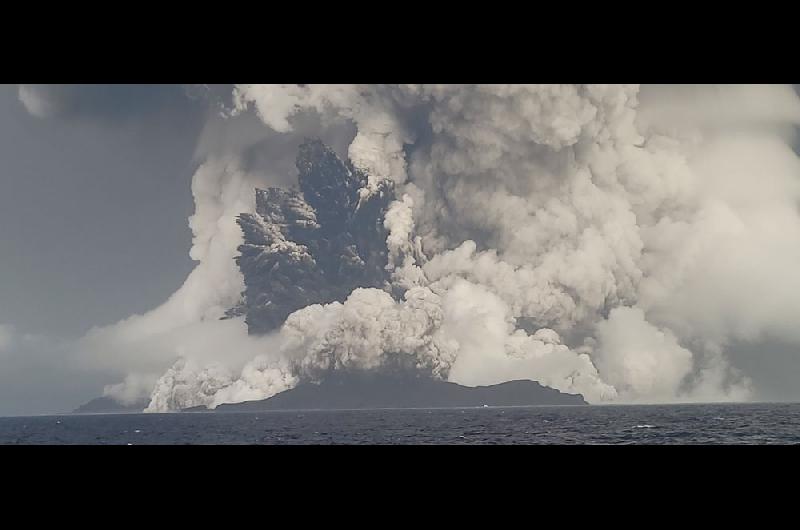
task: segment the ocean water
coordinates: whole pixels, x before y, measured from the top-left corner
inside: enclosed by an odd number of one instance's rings
[[[685,405],[484,408],[472,409],[359,410],[349,411],[283,411],[215,414],[209,413],[45,416],[0,418],[0,444],[106,444],[129,445],[197,444],[800,444],[800,404],[704,404]]]

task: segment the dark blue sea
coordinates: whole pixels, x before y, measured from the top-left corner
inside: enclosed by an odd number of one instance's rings
[[[328,411],[293,411],[246,413],[205,413],[49,416],[0,418],[0,444],[81,444],[152,445],[175,444],[796,444],[800,443],[800,404],[695,404],[681,405],[558,407]]]

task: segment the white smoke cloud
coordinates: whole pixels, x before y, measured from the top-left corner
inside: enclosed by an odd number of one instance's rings
[[[291,373],[290,369],[284,360],[274,356],[259,355],[244,366],[238,379],[215,393],[213,399],[206,407],[215,408],[220,404],[259,400],[267,398],[294,387],[298,382],[298,378]]]
[[[301,372],[342,368],[375,369],[389,361],[389,356],[398,356],[395,360],[402,365],[428,369],[435,375],[441,374],[453,362],[452,342],[438,332],[444,317],[441,298],[428,288],[416,287],[406,291],[403,301],[397,302],[386,292],[376,289],[356,289],[343,304],[313,305],[291,314],[281,331],[284,341],[284,350]]]
[[[470,386],[495,384],[513,379],[532,379],[567,393],[582,393],[591,403],[611,399],[616,395],[615,389],[602,381],[588,356],[574,352],[561,343],[559,335],[551,329],[540,328],[532,336],[520,329],[515,329],[514,319],[508,306],[502,299],[484,286],[458,280],[443,292],[445,317],[442,332],[453,341],[457,352],[449,376],[449,380]]]
[[[792,321],[798,310],[797,299],[792,293],[800,292],[800,283],[792,272],[800,259],[800,226],[798,213],[800,162],[788,146],[776,138],[759,134],[750,136],[728,135],[714,140],[693,160],[693,169],[700,177],[697,194],[700,205],[692,217],[674,222],[663,221],[647,229],[646,236],[654,254],[647,260],[650,272],[642,283],[641,298],[643,306],[677,331],[687,335],[700,335],[722,343],[727,338],[755,340],[764,333],[796,342],[800,337]],[[666,254],[673,256],[670,260],[657,259]]]
[[[788,125],[800,121],[800,107],[796,93],[791,85],[772,85],[744,84],[740,85],[651,85],[642,87],[640,98],[642,102],[639,118],[643,123],[674,134],[687,134],[698,128],[717,133],[727,134],[735,130],[754,131],[763,126],[774,135],[777,125]]]
[[[593,401],[613,398],[616,390],[600,380],[588,356],[570,351],[553,331],[540,329],[532,337],[514,327],[504,303],[482,287],[463,281],[440,296],[425,286],[408,289],[402,301],[397,301],[380,289],[356,289],[345,302],[309,306],[290,315],[280,332],[281,348],[271,356],[260,356],[246,365],[238,379],[216,362],[203,366],[181,360],[160,379],[148,411],[165,411],[201,405],[213,408],[222,403],[262,399],[294,386],[301,376],[315,378],[332,369],[372,370],[389,366],[423,369],[437,376],[466,385],[487,385],[509,380],[531,378],[568,393],[581,393]]]
[[[208,406],[213,402],[214,396],[221,389],[231,384],[232,380],[232,375],[226,367],[219,363],[210,363],[201,367],[195,362],[181,357],[177,362],[162,375],[156,383],[151,402],[145,412],[156,412],[171,411],[200,406]]]
[[[125,378],[123,382],[111,385],[106,385],[103,392],[103,396],[109,397],[124,405],[132,405],[143,400],[148,399],[159,377],[159,374],[128,374]]]
[[[396,98],[403,93],[389,86],[380,91],[366,91],[357,85],[237,85],[234,90],[235,111],[242,112],[252,103],[265,124],[276,131],[286,133],[294,130],[289,118],[302,111],[314,110],[328,120],[344,119],[356,122],[357,134],[350,144],[348,154],[353,163],[367,170],[372,178],[389,178],[403,183],[406,177],[406,164],[403,147],[412,140],[411,134],[404,125],[402,117],[395,110]]]
[[[351,159],[375,177],[390,177],[397,183],[401,198],[391,206],[385,220],[393,285],[406,295],[400,300],[376,289],[356,289],[346,302],[307,307],[291,315],[277,336],[248,337],[242,320],[216,320],[237,301],[243,286],[232,259],[241,238],[233,218],[252,209],[253,187],[292,178],[243,168],[243,149],[210,150],[192,185],[198,209],[190,222],[195,236],[191,256],[200,262],[184,286],[159,309],[87,336],[95,353],[111,345],[142,372],[184,357],[157,382],[150,410],[263,398],[296,384],[298,376],[333,366],[372,368],[403,359],[461,384],[486,384],[527,377],[564,391],[583,393],[591,402],[747,399],[753,387],[724,356],[728,344],[771,336],[800,344],[792,318],[800,309],[800,280],[793,279],[800,260],[800,163],[788,144],[788,127],[800,121],[800,102],[789,86],[640,87],[633,85],[503,85],[469,86],[243,85],[235,88],[236,120],[254,110],[277,141],[299,135],[306,115],[317,115],[321,129],[355,125],[348,150]]]
[[[385,214],[384,226],[390,232],[387,238],[388,258],[388,267],[392,272],[392,282],[402,289],[409,289],[415,286],[425,285],[427,281],[421,266],[425,264],[421,238],[415,234],[415,227],[413,215],[413,200],[410,195],[404,194],[402,198],[393,202]]]
[[[598,347],[593,357],[596,364],[606,380],[617,389],[622,397],[629,396],[634,399],[642,397],[652,401],[669,400],[678,396],[682,383],[692,369],[692,353],[680,345],[674,335],[668,330],[660,330],[648,322],[643,311],[639,308],[619,307],[612,310],[607,320],[598,322],[596,336]]]

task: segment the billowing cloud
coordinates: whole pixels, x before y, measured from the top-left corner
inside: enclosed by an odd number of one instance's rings
[[[466,86],[244,85],[233,90],[234,113],[219,128],[260,118],[264,132],[252,131],[204,142],[205,162],[194,177],[193,257],[200,263],[181,289],[163,307],[108,328],[95,330],[86,338],[89,352],[113,351],[112,364],[122,355],[141,373],[162,369],[150,410],[261,398],[332,367],[371,369],[396,363],[423,368],[440,377],[471,386],[527,377],[561,390],[581,392],[592,402],[748,399],[753,385],[725,354],[731,346],[772,337],[797,345],[800,340],[792,320],[800,294],[794,271],[800,263],[800,167],[788,133],[800,119],[800,102],[790,87],[781,86],[491,85]],[[277,333],[249,337],[242,317],[220,321],[226,310],[242,302],[243,279],[233,260],[243,239],[234,219],[241,213],[256,215],[254,188],[290,185],[297,174],[283,165],[252,164],[252,146],[295,146],[312,131],[346,145],[336,150],[369,175],[365,195],[386,177],[395,183],[397,200],[383,213],[390,288],[356,288],[345,299],[310,305],[291,314]],[[206,346],[224,328],[228,347]]]
[[[153,388],[158,378],[157,374],[139,374],[133,373],[127,375],[121,383],[106,385],[103,391],[103,395],[111,398],[124,405],[131,405],[140,402],[149,398]]]

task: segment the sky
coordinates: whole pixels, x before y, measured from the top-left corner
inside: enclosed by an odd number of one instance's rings
[[[0,321],[28,332],[80,337],[93,325],[110,324],[132,313],[147,310],[177,288],[193,266],[187,252],[192,237],[186,221],[193,208],[189,183],[196,164],[192,156],[203,121],[203,110],[178,93],[152,94],[150,90],[131,88],[120,95],[117,104],[99,104],[89,112],[78,107],[75,116],[45,121],[29,114],[19,100],[17,86],[0,86],[0,246],[4,250],[0,266]],[[131,109],[123,114],[118,107]]]
[[[291,165],[297,141],[287,131],[306,133],[316,125],[303,126],[302,117],[293,122],[276,110],[288,96],[271,92],[242,89],[242,98],[250,105],[244,115],[230,118],[238,127],[223,127],[207,95],[199,95],[181,85],[43,86],[20,90],[17,85],[0,85],[0,415],[63,413],[102,393],[105,386],[119,381],[126,374],[115,366],[89,370],[74,361],[75,344],[95,328],[111,328],[131,315],[145,315],[166,303],[173,293],[187,292],[182,286],[198,262],[189,220],[198,197],[192,181],[212,153],[226,152],[226,144],[249,146],[242,157],[250,173],[269,172],[271,167]],[[758,400],[800,400],[800,348],[794,339],[780,331],[761,335],[755,340],[736,340],[725,346],[730,363],[752,380]],[[376,125],[355,114],[348,105],[347,120],[356,121],[362,132],[374,128],[386,139],[385,122]],[[676,330],[687,323],[672,317],[680,311],[666,306],[651,311]],[[333,144],[353,137],[350,130],[330,133]],[[457,131],[456,120],[444,114],[434,115]],[[263,178],[265,183],[292,182],[284,176]],[[667,101],[671,92],[652,92],[659,101]],[[341,94],[323,96],[339,105]],[[339,153],[348,151],[345,143],[335,146]],[[470,234],[481,247],[483,235]],[[300,105],[319,106],[312,98]],[[104,355],[115,355],[104,342]],[[351,149],[352,156],[371,151]],[[753,113],[768,113],[754,104]],[[391,156],[386,166],[396,170]],[[562,134],[545,130],[541,136]],[[244,190],[253,188],[245,178]],[[462,226],[450,234],[463,234]],[[669,121],[659,114],[653,120]],[[223,94],[231,88],[217,87]],[[680,108],[697,111],[682,103]],[[800,315],[787,315],[789,322]]]
[[[193,155],[207,109],[185,97],[180,87],[127,87],[114,97],[75,103],[71,112],[46,121],[29,113],[19,99],[17,85],[1,85],[0,90],[0,312],[0,322],[20,333],[67,339],[81,337],[91,326],[109,324],[157,305],[178,288],[194,265],[187,252],[192,239],[187,220],[193,209],[190,181],[197,164]],[[97,375],[72,372],[55,354],[36,359],[36,352],[27,351],[0,362],[0,414],[33,413],[68,410],[89,392],[101,392],[104,382],[91,380]],[[66,394],[67,404],[60,405]]]

